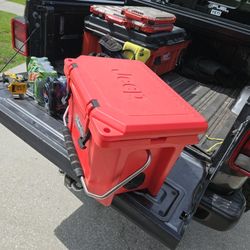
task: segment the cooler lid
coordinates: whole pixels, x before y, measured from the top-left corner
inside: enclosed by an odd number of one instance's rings
[[[143,63],[139,61],[134,61],[122,59],[105,58],[86,56],[81,56],[75,59],[65,59],[65,65],[64,70],[67,77],[69,86],[78,97],[82,102],[83,112],[89,116],[89,129],[105,141],[124,140],[142,138],[155,138],[165,136],[197,135],[204,132],[207,127],[207,123],[204,118],[183,99],[160,78]],[[96,104],[95,107],[89,108],[91,102]]]

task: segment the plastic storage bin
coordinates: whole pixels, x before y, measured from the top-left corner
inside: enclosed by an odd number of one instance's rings
[[[164,25],[165,24],[174,24],[176,20],[176,18],[173,14],[150,7],[135,6],[131,6],[129,7],[124,7],[123,10],[124,15],[129,19],[136,20],[146,24],[155,25],[160,24]]]
[[[73,140],[85,177],[86,184],[90,192],[101,195],[105,193],[142,167],[147,162],[149,167],[142,173],[107,198],[99,201],[105,205],[110,205],[115,194],[141,189],[145,189],[153,195],[157,194],[165,179],[184,147],[188,144],[194,144],[198,142],[198,134],[204,133],[207,128],[207,123],[205,119],[142,62],[119,59],[85,56],[81,56],[75,59],[66,59],[64,69],[71,95],[69,101],[68,127],[71,132]],[[89,139],[83,145],[83,137]]]
[[[85,29],[83,43],[83,54],[86,55],[90,54],[92,52],[100,52],[100,47],[98,43],[98,39],[107,34],[111,35],[114,39],[123,44],[127,41],[131,42],[144,47],[151,50],[151,57],[146,63],[153,71],[159,75],[169,72],[175,68],[181,53],[188,45],[191,41],[187,40],[187,35],[184,29],[175,26],[171,32],[163,32],[148,34],[143,33],[143,32],[131,29],[128,29],[124,26],[116,24],[111,23],[99,17],[94,15],[90,15],[85,21]]]
[[[100,37],[101,36],[108,34],[114,37],[118,41],[122,42],[129,41],[133,42],[150,49],[156,49],[163,45],[168,46],[180,43],[187,40],[187,35],[186,31],[182,28],[175,26],[171,32],[160,32],[156,33],[148,34],[132,29],[128,29],[124,26],[113,23],[111,23],[104,19],[94,15],[89,15],[85,20],[84,26],[85,30],[93,32],[96,35]]]
[[[148,7],[139,7],[141,12],[138,12],[138,7],[131,7],[111,6],[95,5],[90,6],[90,12],[99,17],[106,20],[111,23],[113,23],[124,26],[128,29],[132,29],[139,30],[146,33],[155,33],[165,31],[172,31],[176,17],[172,14],[152,8]]]

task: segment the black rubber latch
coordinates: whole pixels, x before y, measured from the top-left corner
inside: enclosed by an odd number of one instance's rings
[[[91,133],[89,129],[84,135],[84,136],[79,137],[78,142],[78,144],[81,149],[86,149],[86,144],[89,139],[90,139],[91,135]],[[100,106],[98,101],[96,99],[92,99],[94,100],[91,100],[92,109],[93,109]]]
[[[93,107],[94,108],[99,107],[100,106],[99,102],[95,99],[93,99],[92,101],[91,99],[91,103]]]
[[[86,144],[89,139],[90,139],[91,135],[90,131],[88,131],[83,137],[81,136],[78,140],[79,147],[82,149],[85,149],[86,148]]]

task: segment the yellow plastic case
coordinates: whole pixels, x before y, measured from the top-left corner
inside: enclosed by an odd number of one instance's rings
[[[149,59],[151,55],[151,51],[148,49],[139,45],[132,43],[127,41],[127,42],[124,43],[123,50],[123,54],[127,59],[134,60],[138,60],[143,62],[146,63],[148,59]]]

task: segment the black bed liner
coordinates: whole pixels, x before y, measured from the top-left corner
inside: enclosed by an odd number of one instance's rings
[[[208,140],[206,135],[212,138],[216,138],[225,139],[228,133],[232,127],[238,116],[230,110],[233,104],[240,93],[240,89],[226,88],[216,85],[212,85],[204,84],[194,80],[188,79],[176,73],[169,73],[171,74],[166,74],[163,78],[169,85],[187,101],[199,112],[207,119],[209,126],[207,133],[200,138],[200,142],[197,146],[201,149],[205,151],[208,149],[218,141]]]

